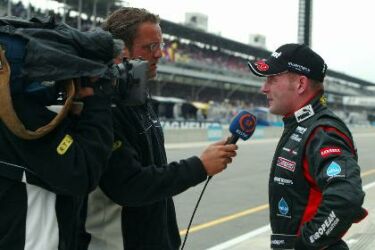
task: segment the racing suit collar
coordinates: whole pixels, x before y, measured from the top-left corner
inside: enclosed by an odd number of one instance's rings
[[[298,110],[294,112],[294,114],[283,118],[284,125],[285,127],[298,123],[300,123],[311,118],[312,117],[318,112],[326,108],[326,100],[323,94],[324,93],[320,93],[317,95],[304,106]]]

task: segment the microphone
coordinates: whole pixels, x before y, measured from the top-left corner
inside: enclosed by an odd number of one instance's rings
[[[247,111],[242,110],[244,111],[239,112],[233,119],[230,125],[229,130],[230,131],[232,135],[227,139],[226,144],[236,144],[239,138],[240,138],[245,141],[249,139],[253,134],[255,130],[256,124],[256,117],[252,114]]]
[[[252,114],[247,111],[241,111],[234,117],[230,125],[229,129],[232,135],[228,138],[225,144],[236,144],[236,143],[240,137],[244,141],[250,138],[253,134],[255,130],[256,124],[256,117]],[[184,249],[191,225],[199,204],[207,185],[213,176],[209,176],[207,179],[199,197],[189,222],[183,242],[180,250]]]

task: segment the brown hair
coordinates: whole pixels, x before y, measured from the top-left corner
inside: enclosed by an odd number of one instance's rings
[[[317,81],[318,80],[309,79],[311,88],[315,91],[320,91],[324,89],[324,86],[323,82]]]
[[[311,79],[306,76],[309,82],[309,87],[314,91],[320,91],[324,89],[324,87],[323,82],[322,82],[315,80]],[[292,72],[288,72],[289,78],[289,79],[293,81],[294,80],[301,74],[296,73]]]
[[[123,7],[113,12],[107,19],[103,24],[103,29],[110,32],[114,38],[120,39],[124,41],[125,45],[128,49],[132,49],[134,40],[137,34],[138,27],[143,23],[148,22],[159,24],[160,20],[159,16],[149,12],[145,9],[134,8],[128,7]]]

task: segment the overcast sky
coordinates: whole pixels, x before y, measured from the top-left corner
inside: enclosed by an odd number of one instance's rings
[[[179,23],[184,22],[186,12],[198,12],[208,15],[208,31],[219,34],[224,37],[244,43],[248,42],[249,34],[262,34],[266,36],[266,45],[268,50],[274,50],[284,43],[297,42],[298,14],[298,0],[232,0],[228,1],[216,0],[124,0],[131,6],[145,8],[159,15],[164,19]],[[375,83],[375,71],[373,66],[375,58],[375,36],[374,32],[375,16],[375,1],[371,0],[313,0],[313,17],[312,48],[324,58],[330,69],[348,74]],[[35,4],[46,6],[46,2],[53,2],[49,0],[29,0]]]

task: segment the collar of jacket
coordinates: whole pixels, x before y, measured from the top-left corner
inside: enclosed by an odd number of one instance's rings
[[[314,116],[315,114],[326,108],[326,97],[322,94],[324,93],[319,93],[318,95],[314,97],[311,101],[304,106],[298,110],[293,113],[295,114],[283,118],[284,126],[286,127],[291,126],[297,123],[302,123],[302,122],[307,120]]]

